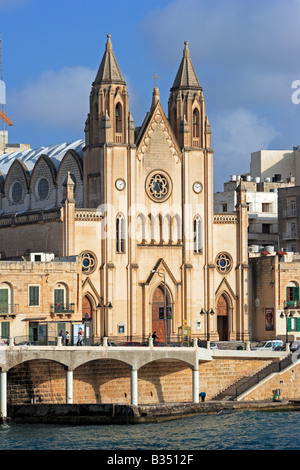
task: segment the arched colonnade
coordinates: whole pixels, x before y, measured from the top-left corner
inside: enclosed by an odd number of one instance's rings
[[[7,417],[7,375],[10,370],[15,367],[29,361],[45,360],[56,362],[63,366],[66,372],[65,391],[66,404],[73,404],[73,375],[75,370],[80,367],[93,361],[106,360],[108,359],[118,361],[129,368],[130,372],[130,401],[131,405],[138,405],[138,372],[142,367],[155,361],[180,361],[192,369],[192,399],[193,403],[198,403],[199,399],[199,361],[210,361],[212,358],[209,350],[201,350],[196,346],[188,348],[154,348],[150,343],[149,347],[136,348],[132,347],[102,347],[98,348],[92,347],[47,347],[1,347],[0,356],[0,415],[3,419]]]

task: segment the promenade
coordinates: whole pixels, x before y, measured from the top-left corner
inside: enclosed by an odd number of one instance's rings
[[[111,360],[119,361],[130,369],[130,405],[136,408],[139,404],[138,393],[138,374],[140,369],[147,364],[161,360],[185,362],[191,370],[192,376],[192,404],[199,405],[199,364],[216,360],[216,359],[237,357],[241,359],[260,358],[275,360],[279,360],[287,355],[286,351],[276,351],[266,352],[250,350],[250,345],[246,345],[246,349],[224,350],[214,350],[199,348],[195,340],[192,347],[153,347],[151,340],[148,347],[116,347],[108,346],[104,340],[104,346],[48,346],[0,346],[0,413],[3,419],[8,418],[7,396],[7,374],[12,368],[28,361],[37,361],[42,360],[53,361],[62,365],[65,371],[65,405],[73,405],[73,372],[77,368],[92,361]]]

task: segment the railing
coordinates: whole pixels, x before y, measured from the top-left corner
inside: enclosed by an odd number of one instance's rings
[[[285,301],[284,304],[284,308],[300,308],[300,300],[293,300],[289,301]]]
[[[292,364],[292,358],[293,357],[289,356],[281,361],[277,362],[273,362],[260,371],[245,380],[241,385],[236,387],[235,398],[236,398],[251,388],[256,385],[269,375],[273,373],[278,373],[282,371],[287,367]]]
[[[0,315],[7,314],[15,314],[17,313],[18,305],[19,304],[2,303],[4,302],[0,303]]]
[[[74,313],[75,309],[75,304],[73,303],[68,304],[62,303],[55,303],[50,306],[51,312],[52,313]]]
[[[297,215],[297,210],[295,209],[292,209],[288,210],[284,210],[283,213],[283,217],[296,217]]]
[[[294,240],[298,238],[297,233],[296,231],[292,231],[290,232],[284,232],[283,235],[283,239],[286,240]]]
[[[119,143],[123,143],[123,134],[121,133],[117,133],[115,134],[116,142]]]
[[[37,340],[34,340],[31,335],[24,335],[22,336],[18,336],[14,337],[13,345],[18,346],[56,346],[57,344],[57,337],[51,336],[39,336]]]

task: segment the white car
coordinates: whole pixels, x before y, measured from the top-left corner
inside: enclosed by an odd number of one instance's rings
[[[270,340],[266,341],[261,341],[253,348],[250,349],[253,350],[270,351],[274,351],[276,347],[284,346],[283,345],[283,341],[281,340]]]

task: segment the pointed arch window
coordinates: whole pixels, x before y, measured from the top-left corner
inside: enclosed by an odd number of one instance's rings
[[[122,128],[122,107],[121,103],[117,103],[117,104],[115,108],[116,129],[116,133],[122,133],[123,129]]]
[[[125,253],[125,222],[124,218],[122,214],[119,214],[116,219],[116,252],[119,253]]]
[[[201,223],[201,219],[199,215],[196,215],[193,222],[194,243],[194,253],[201,253],[202,247],[202,235],[201,231],[202,231]]]
[[[199,111],[196,107],[193,112],[193,138],[199,138],[200,134],[199,132],[200,124],[200,116]]]

